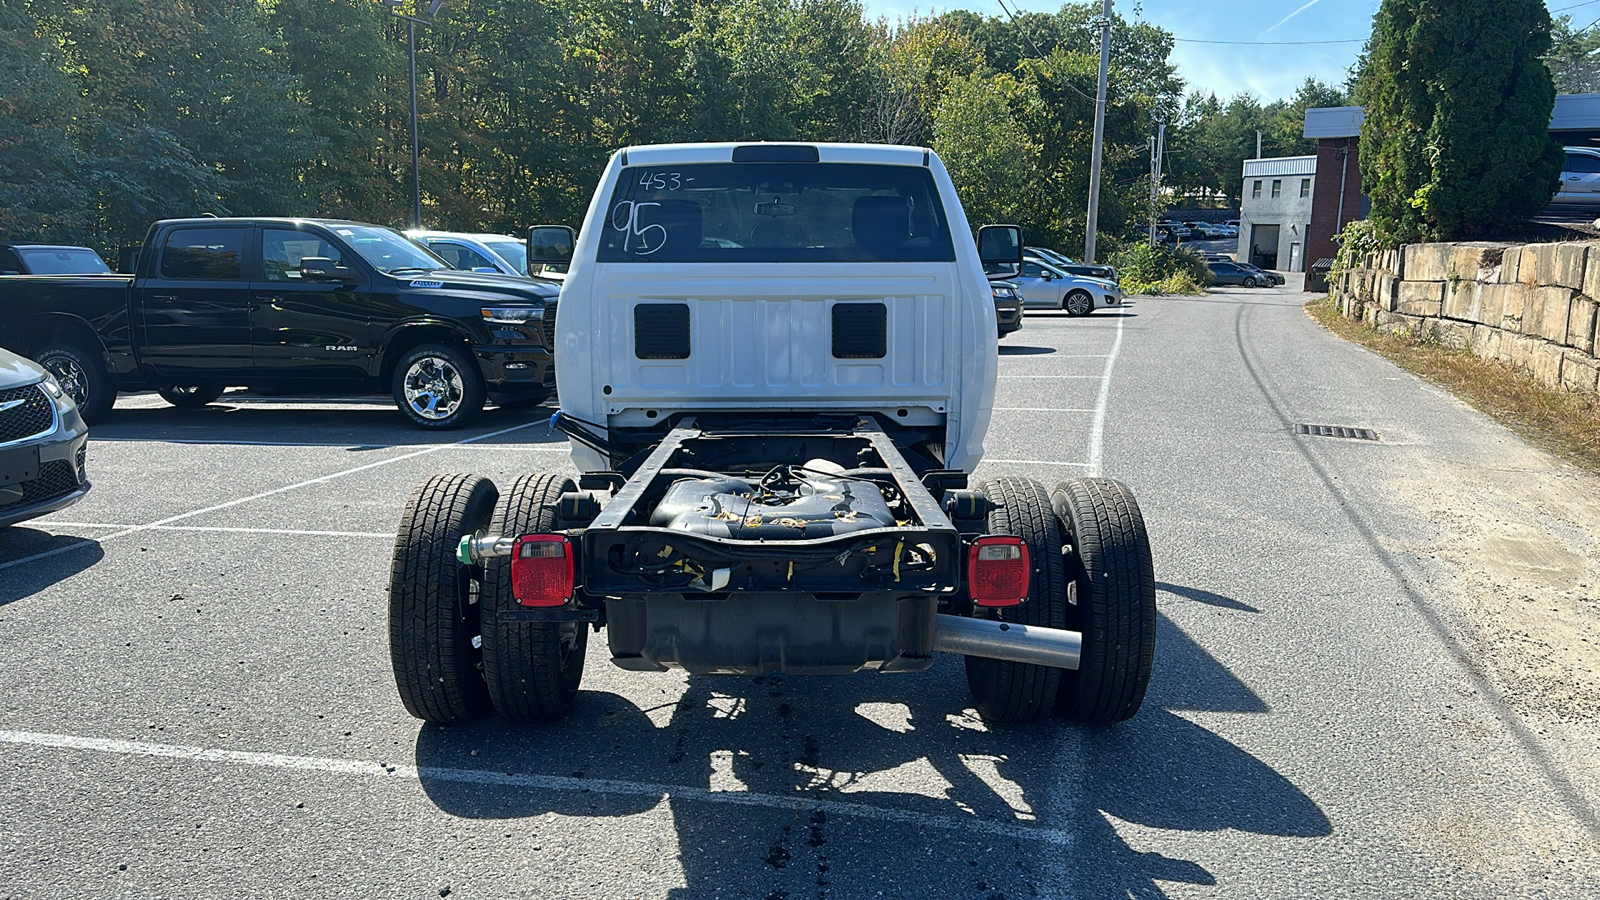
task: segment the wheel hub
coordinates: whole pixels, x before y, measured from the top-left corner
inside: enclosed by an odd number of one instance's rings
[[[74,401],[78,405],[83,406],[87,399],[87,380],[80,366],[68,356],[51,356],[42,361],[42,365],[54,376],[62,388]]]
[[[434,357],[426,357],[415,361],[407,371],[404,382],[404,395],[413,412],[424,418],[434,420],[445,419],[456,413],[462,403],[464,395],[464,380],[451,361]]]

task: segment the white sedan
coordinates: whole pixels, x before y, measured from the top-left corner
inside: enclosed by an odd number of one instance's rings
[[[1037,260],[1031,259],[1024,262],[1019,276],[1007,279],[1015,284],[1024,301],[1025,307],[1064,310],[1073,316],[1085,316],[1097,309],[1122,307],[1123,296],[1119,285],[1106,280],[1069,274]]]

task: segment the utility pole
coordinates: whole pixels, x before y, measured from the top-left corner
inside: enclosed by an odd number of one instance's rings
[[[1263,135],[1259,128],[1256,132],[1256,151],[1255,158],[1258,159],[1262,158],[1262,139]]]
[[[1164,137],[1167,122],[1162,121],[1158,123],[1158,136],[1151,141],[1151,184],[1150,207],[1150,226],[1149,235],[1150,245],[1154,246],[1156,242],[1156,224],[1158,213],[1159,197],[1163,175]]]
[[[424,16],[420,17],[402,14],[399,9],[405,0],[380,0],[394,17],[407,21],[410,94],[410,118],[412,142],[413,193],[412,200],[412,226],[419,229],[423,227],[420,196],[420,139],[416,77],[416,24],[431,26],[444,0],[428,0]]]
[[[1096,251],[1103,146],[1111,42],[1112,12],[1112,0],[1104,0],[1101,22],[1101,52],[1096,103],[1086,230],[1085,263],[1095,263]]]

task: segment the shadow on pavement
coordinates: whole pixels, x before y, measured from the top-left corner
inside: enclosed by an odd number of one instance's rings
[[[0,528],[0,565],[50,551],[62,550],[53,556],[0,570],[0,606],[29,597],[94,565],[104,556],[104,551],[98,542],[75,535],[53,534],[21,525]]]
[[[1113,819],[1162,830],[1312,837],[1329,835],[1330,824],[1315,802],[1264,762],[1172,710],[1266,712],[1263,700],[1165,617],[1161,618],[1155,677],[1143,711],[1128,723],[1097,731],[1049,721],[1026,727],[985,726],[970,709],[961,660],[943,657],[929,673],[899,677],[864,674],[845,678],[691,677],[680,697],[677,679],[658,675],[663,703],[675,696],[668,721],[657,728],[646,711],[614,693],[585,692],[572,719],[551,726],[519,728],[492,721],[447,729],[427,725],[417,734],[416,755],[426,793],[446,813],[473,818],[630,817],[655,809],[667,793],[686,885],[668,896],[788,897],[835,892],[852,896],[892,887],[892,896],[1035,896],[1043,892],[1092,897],[1165,898],[1159,881],[1212,885],[1216,878],[1198,863],[1133,849],[1116,830]],[[538,773],[527,785],[473,783],[467,772]],[[659,828],[649,816],[630,827]]]
[[[1058,352],[1055,348],[1045,347],[1013,345],[1000,345],[999,350],[1000,355],[1007,356],[1044,355]]]

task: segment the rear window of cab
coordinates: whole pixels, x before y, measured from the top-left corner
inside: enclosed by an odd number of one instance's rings
[[[598,262],[951,262],[955,257],[949,224],[930,171],[926,167],[838,163],[721,163],[623,168],[608,206],[597,258]]]

